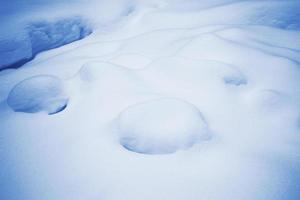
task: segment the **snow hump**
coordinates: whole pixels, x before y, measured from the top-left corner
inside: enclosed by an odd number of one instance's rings
[[[56,77],[48,75],[40,75],[38,76],[32,77],[24,80],[17,84],[10,92],[7,99],[7,104],[16,112],[34,113],[43,111],[49,114],[54,114],[59,112],[65,109],[68,102],[68,98],[65,93],[63,85],[63,81]]]
[[[135,105],[128,108],[120,114],[118,119],[120,142],[121,145],[128,150],[138,153],[147,154],[169,154],[181,149],[187,149],[191,147],[195,144],[210,138],[210,134],[208,126],[199,110],[193,105],[182,100],[174,99],[159,99]]]

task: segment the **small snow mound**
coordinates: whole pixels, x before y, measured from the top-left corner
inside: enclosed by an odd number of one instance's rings
[[[99,79],[104,72],[111,67],[111,64],[110,64],[103,62],[99,62],[91,61],[93,62],[88,62],[83,65],[82,66],[78,72],[78,75],[82,81],[87,82],[93,82],[99,80]]]
[[[91,61],[93,62],[88,62],[83,65],[80,69],[78,73],[79,76],[82,81],[87,82],[91,82],[100,81],[103,76],[108,73],[114,71],[119,71],[121,67],[117,67],[113,64],[107,62],[97,61]]]
[[[14,87],[10,92],[7,99],[7,104],[16,112],[34,113],[43,111],[48,113],[49,115],[57,113],[65,109],[68,102],[68,98],[65,93],[64,88],[63,81],[56,77],[48,75],[38,75],[40,76],[35,76],[24,80],[20,82],[16,85]]]
[[[257,93],[255,97],[256,99],[256,105],[260,108],[264,110],[274,110],[282,108],[285,104],[286,105],[287,98],[284,94],[280,92],[275,90],[268,89],[266,90],[262,90]]]
[[[272,113],[276,111],[280,111],[288,105],[288,99],[286,95],[287,94],[282,93],[279,91],[272,89],[263,89],[261,90],[255,91],[252,93],[250,93],[250,97],[246,96],[248,103],[256,109],[263,113]]]
[[[128,150],[138,153],[149,154],[168,154],[176,152],[177,150],[190,148],[195,144],[209,139],[210,137],[208,126],[199,110],[193,105],[182,100],[172,99],[159,99],[131,106],[125,110],[120,114],[118,119],[120,142],[121,145]]]
[[[121,80],[132,80],[132,74],[128,73],[130,72],[127,68],[103,61],[92,61],[84,64],[80,69],[77,74],[83,82],[101,82],[107,79],[109,79],[109,81],[115,82],[115,83]]]

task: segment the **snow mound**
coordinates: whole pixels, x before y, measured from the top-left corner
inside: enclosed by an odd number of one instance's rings
[[[146,154],[169,154],[181,149],[187,149],[191,147],[196,143],[210,139],[210,134],[207,123],[205,121],[200,111],[193,105],[182,100],[172,99],[159,99],[135,105],[128,108],[119,115],[118,121],[120,136],[120,144],[129,151]]]
[[[82,39],[92,33],[92,31],[87,22],[80,17],[73,17],[69,18],[61,19],[54,21],[43,21],[31,22],[27,24],[23,30],[11,30],[18,33],[12,33],[13,37],[8,34],[1,33],[0,38],[0,69],[13,68],[17,68],[21,66],[27,62],[33,59],[38,53],[65,45],[78,40]]]
[[[111,82],[116,84],[118,81],[118,79],[130,79],[131,77],[129,78],[125,76],[129,76],[131,75],[127,74],[128,70],[124,67],[118,66],[114,64],[108,62],[98,61],[91,61],[93,62],[88,62],[83,65],[78,72],[78,74],[81,80],[85,82],[101,82],[109,78]],[[112,87],[113,86],[109,87],[112,88]]]
[[[13,110],[17,112],[34,113],[43,111],[48,113],[49,115],[57,113],[65,109],[68,102],[68,98],[65,93],[63,83],[59,78],[53,76],[47,75],[41,75],[33,77],[24,80],[17,84],[10,92],[7,99],[8,104]]]
[[[252,98],[249,98],[249,99],[253,105],[257,107],[256,108],[263,112],[279,110],[281,110],[281,108],[287,107],[287,96],[276,90],[270,89],[265,89],[257,91],[253,94],[252,93]]]

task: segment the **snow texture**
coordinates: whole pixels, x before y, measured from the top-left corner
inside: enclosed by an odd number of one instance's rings
[[[0,69],[13,68],[17,68],[21,66],[27,62],[31,60],[39,53],[43,51],[48,50],[62,46],[75,41],[80,40],[89,35],[92,31],[88,24],[82,19],[78,17],[72,17],[74,18],[61,19],[57,21],[52,22],[46,21],[37,21],[26,24],[26,27],[18,33],[11,35],[7,36],[3,34],[0,37]]]
[[[300,195],[300,47],[300,0],[67,0],[13,0],[0,3],[0,200],[258,200],[300,200]]]
[[[173,153],[180,149],[187,149],[196,143],[207,140],[210,136],[208,128],[200,111],[194,106],[181,100],[171,99],[162,99],[148,102],[147,102],[132,106],[128,108],[119,115],[118,122],[121,145],[128,150],[139,153],[152,154],[164,154]]]
[[[65,109],[67,105],[68,98],[65,94],[63,83],[59,78],[53,76],[45,75],[38,75],[40,76],[31,77],[22,81],[15,86],[14,87],[9,94],[7,100],[8,105],[15,111],[18,112],[33,113],[43,111],[47,112],[49,114],[54,114],[59,112]]]

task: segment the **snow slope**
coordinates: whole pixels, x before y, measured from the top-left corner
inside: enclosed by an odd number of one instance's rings
[[[202,200],[298,200],[300,196],[300,43],[300,2],[296,0],[173,0],[113,0],[39,2],[32,0],[27,4],[19,0],[13,0],[11,4],[4,4],[1,25],[6,29],[0,35],[0,172],[0,199],[13,200]],[[31,30],[28,38],[28,26],[34,24]],[[17,70],[11,67],[19,62]]]

